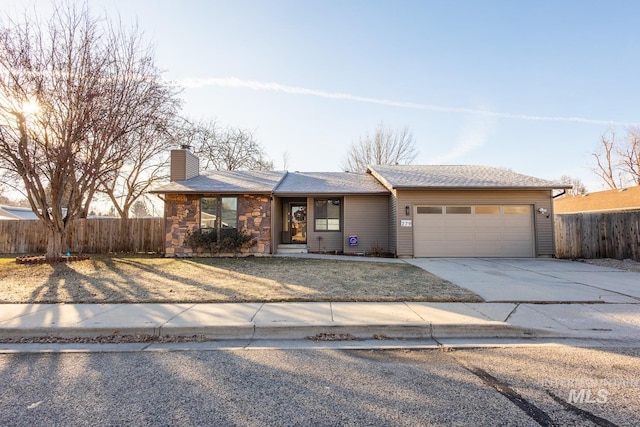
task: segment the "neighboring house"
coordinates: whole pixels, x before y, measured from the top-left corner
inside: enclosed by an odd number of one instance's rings
[[[554,209],[556,214],[585,213],[594,213],[617,212],[640,210],[640,186],[636,186],[628,188],[609,190],[584,194],[575,196],[563,196],[554,200]]]
[[[219,228],[232,227],[252,234],[258,243],[245,252],[262,255],[283,252],[290,248],[304,251],[354,254],[384,252],[400,257],[531,257],[554,256],[553,215],[552,193],[554,189],[567,189],[571,186],[518,174],[507,170],[482,166],[370,166],[366,173],[332,172],[307,173],[278,171],[218,171],[199,175],[197,157],[187,150],[172,150],[171,183],[153,191],[165,200],[166,238],[166,256],[190,256],[194,251],[184,243],[188,232],[204,227]]]
[[[23,207],[4,206],[0,206],[0,220],[7,220],[5,219],[14,220],[37,220],[38,218],[31,208]]]

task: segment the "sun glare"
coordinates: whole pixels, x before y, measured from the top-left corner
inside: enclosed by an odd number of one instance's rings
[[[22,107],[22,112],[25,114],[33,114],[37,113],[40,109],[39,105],[36,101],[32,100],[28,100],[23,102]]]

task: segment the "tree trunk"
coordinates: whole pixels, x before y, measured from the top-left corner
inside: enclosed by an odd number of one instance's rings
[[[54,228],[55,227],[48,227],[48,238],[47,251],[45,257],[48,258],[60,258],[63,254],[63,232]]]

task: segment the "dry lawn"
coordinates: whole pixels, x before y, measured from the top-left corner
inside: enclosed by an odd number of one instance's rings
[[[93,256],[89,260],[67,263],[32,265],[17,265],[14,258],[0,258],[0,303],[96,303],[227,302],[328,301],[483,301],[479,296],[409,264],[286,258],[182,259],[139,256]]]

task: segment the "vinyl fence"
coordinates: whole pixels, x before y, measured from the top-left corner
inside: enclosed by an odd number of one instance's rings
[[[74,221],[73,228],[68,236],[65,249],[73,253],[86,253],[90,254],[109,253],[164,253],[164,239],[165,235],[164,218],[138,218],[125,220],[108,218],[109,219],[78,219]],[[39,220],[0,220],[0,254],[41,254],[46,251],[47,241],[47,229]]]
[[[582,214],[559,214],[555,216],[555,226],[556,256],[560,258],[578,258],[595,259],[599,258],[632,259],[640,261],[640,210],[631,212]]]

